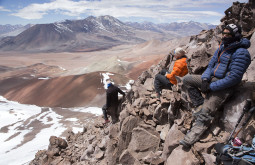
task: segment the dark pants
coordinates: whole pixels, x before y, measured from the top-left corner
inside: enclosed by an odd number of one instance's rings
[[[202,82],[201,75],[186,75],[183,80],[183,85],[187,90],[189,96],[194,106],[201,105],[203,103],[202,108],[197,117],[193,127],[191,128],[190,132],[188,132],[184,138],[184,141],[189,144],[192,144],[199,140],[202,134],[206,131],[210,124],[210,123],[214,117],[215,112],[219,109],[222,105],[234,92],[234,88],[228,88],[223,90],[217,91],[212,91],[207,94],[205,98],[203,98],[201,93],[200,90],[201,84]],[[213,81],[211,82],[219,80],[215,78],[211,80]]]
[[[172,89],[173,84],[165,77],[166,70],[163,69],[160,73],[161,74],[157,74],[155,77],[154,82],[154,86],[156,93],[161,93],[162,89]]]
[[[107,109],[106,110],[106,105],[104,105],[102,109],[105,121],[106,120],[108,120],[107,114],[108,115],[110,115],[112,119],[112,122],[115,123],[118,121],[118,113],[117,115],[118,109],[118,103],[117,105],[113,105],[111,106]]]

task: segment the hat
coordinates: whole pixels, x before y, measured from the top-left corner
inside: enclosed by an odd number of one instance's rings
[[[226,25],[224,29],[228,29],[230,32],[233,38],[234,37],[240,37],[241,35],[241,27],[237,25],[233,24],[230,24]]]
[[[186,52],[183,48],[179,47],[175,49],[174,54],[180,54],[184,55]]]
[[[112,83],[111,79],[107,79],[106,82],[106,84],[108,84]]]

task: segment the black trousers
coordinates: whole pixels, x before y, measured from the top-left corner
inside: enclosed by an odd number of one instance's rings
[[[112,122],[115,123],[118,121],[118,103],[117,105],[113,105],[111,106],[107,109],[106,110],[106,105],[103,106],[102,109],[105,121],[106,120],[108,120],[108,116],[106,115],[110,115],[112,119]]]
[[[160,73],[155,76],[154,82],[154,86],[156,93],[161,93],[162,89],[172,89],[173,84],[165,77],[165,73],[167,72],[164,68]]]

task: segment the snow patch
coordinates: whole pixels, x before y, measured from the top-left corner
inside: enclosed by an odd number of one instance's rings
[[[43,80],[47,80],[51,78],[48,77],[41,77],[37,79]]]
[[[74,32],[66,26],[62,25],[64,24],[58,23],[56,23],[54,24],[56,28],[54,29],[60,33],[64,31]]]
[[[44,108],[33,105],[20,104],[20,103],[8,100],[0,95],[0,144],[1,148],[0,153],[0,164],[9,165],[19,165],[28,164],[34,157],[36,153],[40,150],[47,149],[49,142],[50,136],[55,136],[60,137],[63,132],[68,129],[68,126],[63,124],[62,121],[64,120],[63,116],[55,112],[54,109],[44,107]],[[68,110],[75,111],[90,113],[97,115],[103,114],[101,108],[93,107],[86,108],[82,107],[76,108],[68,108]],[[78,119],[74,118],[68,118],[65,120],[72,122],[72,131],[75,133],[81,132],[83,130]],[[38,133],[36,129],[38,124],[46,127],[40,129]],[[92,121],[94,120],[92,118],[88,118],[83,122]],[[31,137],[33,140],[26,139]]]
[[[58,66],[60,69],[66,71],[64,70],[68,70],[60,66]]]
[[[68,109],[74,111],[78,112],[91,113],[97,116],[104,114],[102,113],[102,109],[97,107],[86,107],[88,108],[82,107],[76,107],[74,108],[70,108]]]
[[[129,81],[125,86],[121,86],[127,90],[122,90],[125,92],[126,92],[131,89],[132,85],[134,84],[134,80],[129,80]]]
[[[108,76],[110,75],[115,75],[111,73],[101,73],[99,74],[103,76],[103,79],[101,79],[101,84],[102,82],[104,84],[104,88],[107,89],[107,84],[106,80],[111,78]],[[113,82],[112,82],[113,84],[115,83]]]

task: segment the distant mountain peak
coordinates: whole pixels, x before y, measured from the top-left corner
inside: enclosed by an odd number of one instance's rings
[[[53,25],[55,26],[55,30],[60,33],[65,32],[63,31],[73,32],[69,27],[68,29],[68,25],[67,27],[64,23],[54,23]]]
[[[0,49],[6,51],[12,50],[21,51],[85,51],[89,51],[101,49],[105,49],[122,44],[135,44],[155,39],[158,40],[169,40],[175,38],[187,36],[199,33],[202,30],[209,30],[211,27],[205,24],[197,23],[192,21],[184,23],[173,23],[155,24],[147,21],[142,23],[132,22],[123,23],[118,19],[108,15],[96,17],[91,16],[81,20],[66,20],[61,22],[57,22],[49,24],[38,24],[24,31],[15,37],[11,37],[0,40]]]

